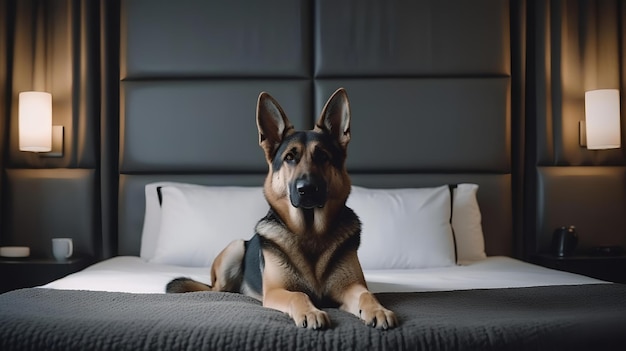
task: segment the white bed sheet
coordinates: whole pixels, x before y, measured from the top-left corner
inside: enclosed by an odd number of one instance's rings
[[[399,270],[370,270],[364,272],[369,289],[374,292],[413,292],[522,287],[537,286],[590,284],[607,282],[580,275],[558,271],[527,263],[513,258],[501,256],[494,256],[467,265],[438,268]],[[41,286],[45,288],[60,289],[109,291],[138,293],[164,293],[165,286],[171,279],[182,276],[190,277],[203,282],[210,282],[210,267],[184,267],[149,263],[139,257],[129,256],[119,256],[97,263],[81,271]]]

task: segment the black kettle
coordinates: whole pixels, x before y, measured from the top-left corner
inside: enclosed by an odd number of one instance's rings
[[[572,254],[577,245],[578,241],[578,236],[575,228],[572,224],[568,227],[563,226],[554,230],[552,241],[552,251],[556,256],[561,257],[567,256]]]

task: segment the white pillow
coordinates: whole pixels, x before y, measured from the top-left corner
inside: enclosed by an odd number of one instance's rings
[[[454,244],[450,222],[451,210],[451,197],[448,185],[434,188],[388,189],[370,189],[354,186],[346,204],[359,216],[362,223],[361,245],[358,251],[358,256],[363,269],[405,269],[450,266],[455,264]]]
[[[475,184],[458,184],[453,192],[453,204],[452,225],[456,242],[457,256],[457,264],[466,264],[486,258],[483,232],[481,221],[481,214],[476,195],[479,187]]]
[[[156,263],[195,267],[210,266],[218,254],[232,241],[238,239],[243,239],[247,240],[253,236],[257,222],[266,215],[269,207],[263,195],[262,187],[224,187],[194,186],[162,186],[161,191],[162,197],[160,229],[154,256],[150,261]]]
[[[140,257],[146,260],[153,258],[156,250],[160,230],[161,216],[161,205],[158,194],[158,188],[166,186],[200,188],[204,187],[202,185],[174,182],[162,181],[164,182],[158,182],[150,183],[145,186],[145,209],[140,250]]]

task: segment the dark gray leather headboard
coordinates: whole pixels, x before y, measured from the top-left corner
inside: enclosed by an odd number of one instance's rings
[[[414,187],[466,182],[477,182],[488,255],[513,254],[513,190],[511,158],[510,54],[508,2],[496,0],[466,1],[291,1],[173,1],[131,0],[121,1],[120,166],[118,254],[138,254],[144,209],[144,185],[160,179],[224,185],[261,185],[267,168],[259,145],[254,115],[257,95],[266,90],[278,100],[297,128],[310,128],[327,98],[337,87],[346,87],[352,108],[352,139],[349,149],[348,167],[354,184],[372,187]]]

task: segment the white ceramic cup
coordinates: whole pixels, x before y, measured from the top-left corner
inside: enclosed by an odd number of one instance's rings
[[[71,238],[52,238],[52,248],[53,256],[59,261],[63,261],[70,257],[73,253],[73,242]]]

